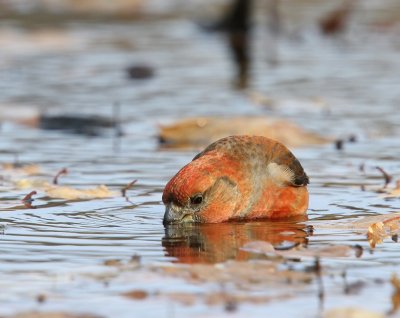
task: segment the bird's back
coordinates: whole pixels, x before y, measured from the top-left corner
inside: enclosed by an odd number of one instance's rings
[[[213,143],[192,159],[195,160],[207,155],[214,153],[224,154],[230,157],[240,160],[244,163],[256,167],[261,165],[260,169],[268,169],[270,173],[283,173],[287,172],[287,183],[292,186],[305,186],[309,183],[309,179],[300,163],[287,147],[279,142],[262,136],[232,136],[221,139]]]

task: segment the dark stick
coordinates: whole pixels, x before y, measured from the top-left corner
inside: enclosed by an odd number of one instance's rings
[[[137,181],[137,179],[133,180],[133,181],[129,183],[121,189],[121,193],[123,197],[126,197],[126,191],[130,189]]]
[[[53,184],[56,185],[58,184],[58,178],[62,175],[64,175],[68,173],[68,170],[65,168],[62,169],[57,173],[53,179]]]
[[[25,207],[30,208],[35,208],[32,204],[32,203],[34,200],[32,197],[32,196],[37,194],[37,192],[36,191],[32,191],[28,194],[21,200]]]
[[[376,169],[382,173],[385,181],[385,183],[383,187],[384,188],[386,188],[388,184],[392,181],[392,176],[387,173],[384,169],[378,166],[376,166]]]

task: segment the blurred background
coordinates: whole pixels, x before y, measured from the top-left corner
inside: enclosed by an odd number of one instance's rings
[[[143,134],[151,133],[165,144],[174,144],[179,136],[171,137],[171,132],[165,132],[156,125],[188,117],[251,115],[285,118],[320,135],[334,137],[352,134],[371,136],[394,133],[399,119],[394,112],[399,101],[397,90],[399,67],[398,60],[400,4],[395,0],[373,1],[346,0],[342,1],[240,0],[199,1],[161,0],[76,1],[70,0],[1,0],[0,4],[1,20],[0,38],[1,52],[0,105],[2,122],[10,120],[46,128],[65,128],[80,133],[97,134],[97,127],[114,126],[110,121],[76,121],[75,115],[92,116],[96,114],[115,121],[124,120],[126,129],[139,133],[131,123],[149,124]],[[180,130],[204,125],[191,121],[173,128],[177,135],[184,134]],[[222,134],[237,132],[228,130]]]

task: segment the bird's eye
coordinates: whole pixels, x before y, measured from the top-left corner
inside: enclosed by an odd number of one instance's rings
[[[201,204],[203,200],[203,198],[202,194],[196,194],[196,195],[190,198],[192,204],[197,205]]]

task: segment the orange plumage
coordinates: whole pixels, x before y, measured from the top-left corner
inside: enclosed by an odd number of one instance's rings
[[[233,220],[249,220],[265,218],[273,219],[290,217],[304,214],[308,206],[308,192],[306,187],[309,181],[307,176],[298,160],[285,146],[278,142],[261,136],[231,136],[220,140],[210,145],[185,166],[169,181],[164,190],[163,201],[166,207],[164,218],[164,224],[193,222],[198,223],[216,223]]]

